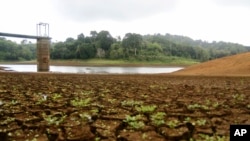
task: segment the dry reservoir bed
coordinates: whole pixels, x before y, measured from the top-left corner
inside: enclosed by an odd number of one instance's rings
[[[155,141],[172,140],[229,140],[229,124],[250,124],[250,77],[217,77],[185,76],[155,75],[84,75],[72,74],[20,73],[2,72],[0,75],[0,138],[2,141],[9,140],[27,140],[48,141],[77,140],[107,140],[130,141],[151,140]]]

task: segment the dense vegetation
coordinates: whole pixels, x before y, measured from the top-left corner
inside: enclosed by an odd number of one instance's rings
[[[164,62],[167,59],[175,57],[179,57],[189,59],[193,59],[199,61],[205,61],[226,56],[248,51],[250,50],[250,48],[239,44],[222,42],[214,42],[210,43],[200,40],[194,40],[188,37],[167,34],[165,35],[158,34],[152,35],[143,35],[132,33],[127,33],[123,39],[119,37],[115,38],[107,31],[100,31],[99,33],[95,31],[91,31],[89,36],[85,36],[82,34],[78,35],[77,39],[69,37],[63,42],[52,43],[51,52],[51,59],[86,59],[95,58],[116,59],[127,60],[148,61],[152,61],[156,60]],[[28,43],[24,40],[21,44],[17,44],[3,38],[0,38],[0,60],[28,60],[35,59],[36,49],[34,44]]]
[[[18,44],[9,40],[7,40],[4,38],[0,38],[0,60],[12,61],[21,60],[19,61],[26,60],[31,60],[36,58],[36,44],[32,44],[31,42],[27,42],[27,40],[24,40],[20,43],[22,44]]]

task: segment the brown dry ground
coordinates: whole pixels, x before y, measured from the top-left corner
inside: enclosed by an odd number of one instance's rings
[[[17,140],[60,141],[67,140],[71,141],[75,140],[128,141],[142,141],[146,140],[159,141],[192,140],[200,141],[207,140],[229,140],[229,124],[250,124],[250,89],[249,85],[250,81],[250,77],[196,76],[151,75],[91,75],[69,74],[43,73],[30,73],[0,72],[0,137],[1,141]]]
[[[199,64],[191,66],[179,71],[173,73],[173,74],[178,75],[212,75],[233,76],[231,75],[240,76],[250,76],[250,52],[246,52],[248,53],[244,53],[226,57],[214,60]]]
[[[197,141],[210,140],[229,140],[229,130],[230,124],[250,124],[250,85],[250,52],[223,58],[192,66],[169,75],[98,75],[50,73],[32,73],[0,72],[0,137],[1,141],[9,141],[14,140],[21,141],[26,140],[49,141],[62,141],[66,140],[71,141],[85,140],[118,141],[142,141],[146,140],[159,141],[175,141],[180,140],[184,141],[193,140]]]

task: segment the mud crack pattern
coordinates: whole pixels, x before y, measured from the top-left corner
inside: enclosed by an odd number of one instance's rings
[[[0,137],[2,141],[17,140],[59,141],[88,140],[106,141],[108,140],[127,141],[154,140],[152,141],[177,140],[225,140],[229,140],[229,124],[250,124],[250,89],[249,85],[250,81],[250,77],[218,77],[151,75],[87,75],[71,74],[33,73],[12,73],[4,72],[0,74]]]

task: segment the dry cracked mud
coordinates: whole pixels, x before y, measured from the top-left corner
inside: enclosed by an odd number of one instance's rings
[[[2,141],[9,141],[13,140],[20,141],[26,140],[49,141],[75,141],[79,140],[112,141],[138,141],[142,140],[163,141],[167,140],[173,141],[180,140],[184,141],[193,140],[229,140],[229,128],[230,124],[250,124],[250,77],[194,76],[149,75],[91,75],[69,74],[41,73],[28,73],[0,72],[0,137]]]

